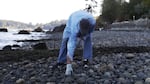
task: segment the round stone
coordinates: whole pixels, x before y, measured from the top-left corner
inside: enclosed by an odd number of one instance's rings
[[[150,78],[146,78],[145,81],[146,84],[150,84]]]
[[[17,80],[16,79],[16,84],[25,84],[25,80],[21,78]]]

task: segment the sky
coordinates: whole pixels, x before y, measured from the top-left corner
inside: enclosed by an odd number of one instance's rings
[[[67,20],[70,14],[75,11],[78,10],[84,9],[85,7],[85,0],[0,0],[0,20],[10,20],[22,22],[26,23],[30,23],[34,24],[41,23],[43,24],[48,23],[52,21],[59,20],[63,20],[61,19]],[[99,15],[100,11],[100,7],[99,7],[95,10],[97,10],[97,14],[93,16],[95,16]],[[102,0],[96,0],[101,2],[98,3],[101,4]],[[101,5],[97,5],[99,6]]]

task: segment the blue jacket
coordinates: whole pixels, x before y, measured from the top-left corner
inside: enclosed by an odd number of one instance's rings
[[[76,47],[77,33],[78,35],[80,27],[79,24],[80,20],[84,18],[89,20],[91,24],[92,24],[91,29],[88,35],[85,36],[85,38],[90,35],[90,34],[94,29],[96,22],[93,16],[89,13],[85,11],[79,10],[81,11],[77,11],[71,14],[69,18],[63,33],[63,38],[69,38],[67,45],[67,52],[68,50],[67,55],[68,55],[72,57],[73,57],[74,53],[74,51]]]

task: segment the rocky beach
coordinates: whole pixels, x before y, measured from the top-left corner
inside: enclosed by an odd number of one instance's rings
[[[73,66],[74,72],[72,77],[66,77],[64,73],[65,71],[65,66],[56,69],[52,69],[52,65],[56,62],[57,56],[57,49],[55,52],[51,53],[48,54],[48,51],[44,53],[46,53],[44,57],[43,53],[40,56],[40,52],[42,52],[43,51],[36,51],[30,52],[30,56],[34,55],[35,55],[40,58],[34,58],[35,56],[33,58],[33,59],[27,56],[28,57],[22,57],[20,60],[6,61],[0,63],[0,80],[1,84],[149,84],[150,82],[150,73],[149,75],[150,69],[150,53],[148,52],[138,53],[132,52],[134,53],[102,53],[97,50],[94,50],[94,54],[93,61],[89,66],[88,68],[84,68],[83,65],[81,57],[82,53],[77,53],[82,51],[77,51],[74,59]],[[11,52],[11,56],[15,54],[15,52]],[[28,52],[23,52],[26,53]],[[32,53],[35,52],[37,53]]]
[[[70,0],[66,1],[60,0],[1,0],[0,9],[1,10],[0,17],[0,84],[150,84],[150,0],[81,0]],[[67,58],[65,63],[57,63],[58,59],[60,48],[67,48],[63,46],[69,41],[73,43],[67,43],[67,46],[70,50],[69,55],[73,55],[73,59]],[[91,50],[92,50],[92,58],[91,60],[83,58],[83,54],[88,56]],[[92,44],[92,49],[91,49],[86,50],[82,48],[87,48],[87,45],[90,49]],[[65,29],[66,36],[63,35]],[[74,52],[73,47],[77,47]],[[88,51],[85,54],[83,50]],[[61,52],[64,54],[65,50]],[[68,38],[62,38],[70,36]],[[72,60],[71,64],[66,64],[71,62]],[[76,40],[75,35],[77,38]]]
[[[92,38],[93,40],[93,61],[90,63],[88,68],[84,68],[83,66],[82,59],[82,50],[81,48],[77,48],[74,58],[73,67],[74,72],[72,76],[70,77],[65,76],[64,71],[65,73],[65,66],[60,67],[56,69],[52,69],[52,66],[56,61],[58,54],[61,40],[55,42],[55,49],[51,50],[18,50],[4,51],[0,51],[0,83],[3,84],[150,84],[150,50],[149,44],[150,38],[149,31],[112,31],[108,30],[110,31],[95,31]],[[57,34],[58,38],[61,38],[58,36]]]

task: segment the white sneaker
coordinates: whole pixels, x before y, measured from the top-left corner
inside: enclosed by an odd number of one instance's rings
[[[72,65],[71,64],[67,64],[66,69],[65,75],[72,75],[73,73]]]
[[[66,70],[65,75],[67,75],[68,76],[73,74],[73,70]]]

